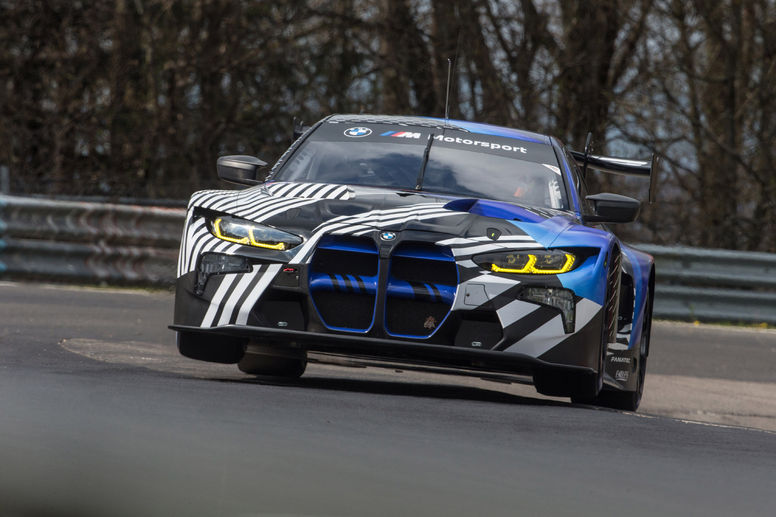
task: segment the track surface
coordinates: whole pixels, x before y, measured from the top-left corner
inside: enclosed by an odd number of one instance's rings
[[[640,414],[601,410],[537,396],[531,387],[414,372],[312,365],[301,381],[286,385],[261,383],[231,367],[189,361],[176,355],[173,334],[166,329],[172,310],[171,294],[75,289],[0,283],[0,517],[79,515],[535,515],[610,515],[772,515],[776,499],[776,434],[768,431],[694,423],[688,420],[724,421],[773,429],[776,413],[776,333],[661,323],[655,326],[645,400]]]

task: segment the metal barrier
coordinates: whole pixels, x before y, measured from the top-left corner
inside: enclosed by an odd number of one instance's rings
[[[184,209],[78,201],[58,201],[0,195],[0,278],[49,280],[134,285],[168,286],[174,283],[178,248],[185,213]],[[655,316],[660,318],[707,321],[733,321],[776,324],[776,254],[644,245],[635,246],[655,256],[657,273]]]
[[[0,278],[30,279],[135,285],[168,286],[174,282],[178,248],[186,210],[180,209],[74,201],[46,200],[0,195]]]
[[[776,324],[776,254],[754,252],[645,245],[635,245],[655,258],[657,280],[654,313],[657,318],[706,321],[722,321]]]

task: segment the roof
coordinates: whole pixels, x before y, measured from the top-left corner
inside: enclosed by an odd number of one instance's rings
[[[550,138],[546,135],[505,127],[481,123],[457,120],[448,120],[431,117],[407,116],[375,115],[365,114],[335,114],[325,120],[330,123],[379,124],[391,124],[396,125],[455,130],[478,134],[491,135],[550,145]]]

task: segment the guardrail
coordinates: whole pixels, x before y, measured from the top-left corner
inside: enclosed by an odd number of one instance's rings
[[[178,249],[185,213],[184,209],[74,201],[48,200],[0,195],[0,278],[47,280],[128,285],[170,286],[174,281]]]
[[[636,247],[654,256],[657,278],[654,315],[659,318],[706,321],[722,321],[776,324],[776,254],[767,253],[650,245],[637,245]]]
[[[67,200],[63,201],[0,195],[0,278],[48,280],[126,285],[170,286],[174,283],[179,241],[185,213],[184,209]],[[776,254],[646,245],[635,246],[655,256],[657,273],[655,316],[659,318],[708,321],[727,321],[776,324]]]

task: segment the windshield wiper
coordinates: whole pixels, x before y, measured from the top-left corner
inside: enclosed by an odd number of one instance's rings
[[[435,134],[431,133],[428,140],[424,150],[423,159],[419,173],[417,178],[415,190],[422,190],[423,181],[426,168],[429,158],[430,149],[434,139]]]

